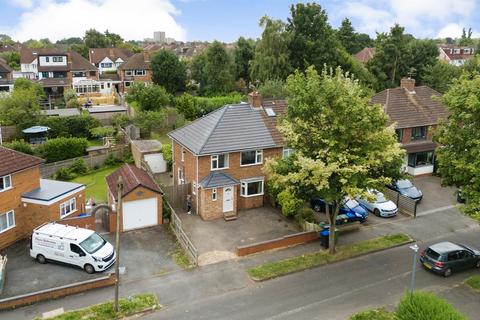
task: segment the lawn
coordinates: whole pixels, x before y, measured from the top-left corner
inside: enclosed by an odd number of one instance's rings
[[[171,140],[167,135],[168,132],[172,131],[172,129],[167,129],[160,132],[152,132],[151,134],[151,138],[159,141],[162,145],[165,144],[170,144],[171,142]]]
[[[90,307],[72,311],[65,313],[50,319],[55,320],[82,320],[86,319],[105,320],[110,320],[127,317],[139,313],[150,310],[157,310],[161,308],[154,294],[143,294],[121,299],[119,301],[119,313],[115,316],[113,301],[106,302],[101,304],[94,305]]]
[[[363,311],[358,313],[351,316],[350,320],[394,320],[395,318],[394,314],[382,308],[378,309],[375,309]]]
[[[104,144],[103,140],[101,139],[91,139],[89,140],[88,141],[88,147],[103,146]]]
[[[465,280],[465,284],[466,284],[476,291],[479,292],[480,292],[480,275],[475,275],[470,277]]]
[[[413,241],[407,234],[395,234],[391,235],[387,235],[349,245],[339,246],[335,255],[331,255],[326,251],[321,251],[307,254],[292,258],[260,265],[248,270],[249,274],[253,280],[260,281],[266,280],[295,272],[302,271],[307,269],[350,258],[377,251],[412,242]]]
[[[76,178],[71,182],[81,183],[86,185],[86,193],[87,199],[93,196],[97,204],[107,202],[107,187],[105,177],[120,167],[120,165],[104,168],[94,171],[82,176]]]

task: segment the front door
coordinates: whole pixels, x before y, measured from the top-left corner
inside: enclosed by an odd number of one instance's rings
[[[223,212],[229,212],[233,211],[234,206],[233,199],[233,186],[228,186],[230,187],[225,187],[223,190]]]

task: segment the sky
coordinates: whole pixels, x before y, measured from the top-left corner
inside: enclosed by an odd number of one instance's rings
[[[178,40],[202,40],[211,41],[215,39],[226,42],[233,42],[240,36],[255,38],[261,37],[262,29],[257,25],[263,15],[284,20],[288,17],[291,4],[304,1],[280,0],[0,0],[0,34],[5,33],[22,42],[31,39],[48,38],[53,41],[68,37],[82,37],[88,28],[117,33],[127,40],[140,40],[153,37],[153,31],[165,31],[168,37],[172,37]],[[357,31],[375,36],[376,32],[385,32],[395,23],[401,24],[410,33],[419,38],[460,37],[463,27],[472,28],[474,37],[480,37],[480,20],[474,18],[480,14],[480,0],[316,0],[327,11],[331,25],[336,28],[344,17],[348,17]]]

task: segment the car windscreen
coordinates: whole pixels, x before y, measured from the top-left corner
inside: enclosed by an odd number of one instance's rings
[[[410,181],[405,179],[406,180],[401,180],[397,181],[397,184],[398,188],[403,189],[405,189],[413,187],[413,185]]]
[[[430,258],[438,261],[439,260],[440,260],[441,255],[435,251],[430,248],[428,248],[425,250],[425,254]]]
[[[105,240],[96,233],[93,233],[92,235],[80,243],[80,246],[86,251],[91,254],[95,252],[101,248],[106,242]]]
[[[345,203],[346,204],[344,205],[351,209],[353,209],[360,205],[359,204],[356,200],[351,200],[353,199],[349,200]]]

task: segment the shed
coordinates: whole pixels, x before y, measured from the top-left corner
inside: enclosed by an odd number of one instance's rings
[[[22,130],[23,133],[27,135],[29,143],[34,144],[40,144],[44,143],[47,139],[47,134],[50,129],[49,127],[43,126],[34,126],[29,128]]]
[[[131,148],[132,154],[135,164],[138,168],[142,168],[142,162],[148,165],[153,173],[162,173],[167,171],[167,164],[163,157],[163,154],[161,153],[162,145],[159,141],[155,140],[131,140]]]
[[[126,164],[106,177],[108,189],[108,204],[115,212],[115,204],[118,192],[117,185],[118,178],[121,176],[123,181],[122,204],[122,217],[120,217],[121,224],[120,229],[125,231],[143,228],[158,225],[163,223],[163,193],[152,177],[149,176],[147,172],[132,165]],[[113,231],[112,227],[113,223],[111,221],[110,226],[110,231]]]

